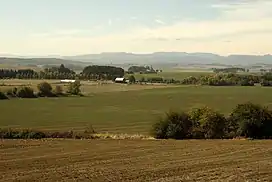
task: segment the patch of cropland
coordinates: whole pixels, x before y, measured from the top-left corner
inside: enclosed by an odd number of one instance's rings
[[[205,71],[196,71],[194,70],[190,71],[186,71],[182,70],[184,71],[175,71],[163,72],[147,74],[140,74],[138,73],[134,74],[135,78],[138,80],[142,79],[143,78],[147,79],[149,78],[153,78],[160,77],[158,78],[168,79],[181,80],[191,76],[196,76],[194,77],[209,75],[214,74],[213,72]]]
[[[183,141],[169,141],[118,140],[22,140],[2,140],[0,147],[0,181],[104,181],[272,181],[272,164],[271,166],[272,154],[272,141],[210,140],[197,141],[195,140]]]
[[[182,110],[186,111],[196,107],[204,106],[208,106],[221,112],[227,114],[238,104],[249,101],[272,108],[272,99],[271,88],[257,87],[217,87],[195,86],[179,86],[181,87],[141,90],[129,90],[121,92],[100,92],[94,93],[87,97],[77,98],[79,97],[57,98],[21,99],[13,99],[6,101],[0,101],[0,108],[1,112],[0,127],[3,128],[7,127],[18,128],[29,128],[47,130],[62,130],[66,131],[71,130],[83,130],[87,125],[92,125],[98,133],[105,132],[113,133],[144,134],[148,134],[150,130],[150,126],[161,116],[166,112],[170,110]],[[106,89],[110,90],[110,86]]]

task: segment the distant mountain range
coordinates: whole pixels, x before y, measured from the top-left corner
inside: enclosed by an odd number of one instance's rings
[[[111,64],[109,63],[118,64],[174,64],[172,63],[179,64],[214,64],[235,65],[248,65],[261,63],[262,64],[272,64],[272,55],[253,56],[251,55],[231,55],[226,57],[210,53],[197,53],[175,52],[157,52],[150,54],[140,54],[126,53],[121,52],[117,53],[111,53],[91,54],[75,56],[63,57],[65,59],[85,62],[83,61],[91,62],[97,64]]]
[[[137,54],[121,52],[115,52],[117,53],[112,53],[90,54],[74,56],[55,56],[49,57],[49,56],[34,58],[24,56],[6,55],[0,55],[0,63],[11,64],[23,64],[21,65],[30,64],[40,65],[51,64],[67,64],[80,65],[84,66],[92,64],[101,64],[124,65],[141,65],[145,64],[158,65],[176,65],[176,66],[200,64],[201,65],[211,65],[209,64],[218,65],[248,65],[263,64],[272,65],[272,55],[262,55],[258,56],[252,55],[239,55],[221,56],[216,54],[208,53],[197,53],[175,52],[157,52],[150,54]]]

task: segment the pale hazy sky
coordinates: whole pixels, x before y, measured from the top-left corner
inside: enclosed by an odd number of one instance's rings
[[[272,54],[272,0],[0,0],[0,54],[41,55],[69,55],[108,52],[124,52],[145,53],[161,51],[206,52],[218,53],[222,55],[235,54]]]

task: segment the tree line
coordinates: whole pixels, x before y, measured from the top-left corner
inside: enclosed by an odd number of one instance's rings
[[[36,93],[35,93],[33,88],[25,86],[17,88],[17,87],[12,88],[8,90],[4,93],[5,92],[0,92],[0,100],[6,100],[12,98],[28,98],[47,97],[56,97],[74,95],[78,95],[82,96],[80,87],[81,87],[80,81],[75,81],[77,82],[71,83],[69,84],[66,92],[64,92],[62,87],[58,85],[57,85],[54,90],[53,87],[47,82],[41,82],[41,83],[37,85],[38,92]]]
[[[238,104],[227,117],[220,113],[208,107],[195,108],[188,112],[169,112],[162,118],[152,126],[151,135],[158,139],[224,139],[228,139],[240,137],[259,139],[272,139],[272,111],[267,108],[260,105],[255,104],[251,103],[245,103],[243,104]]]
[[[30,69],[18,69],[20,70],[4,69],[0,70],[0,79],[16,79],[14,78],[21,79],[85,79],[106,80],[112,80],[116,78],[117,77],[123,77],[125,73],[124,69],[119,67],[107,66],[100,66],[94,65],[85,67],[82,72],[77,74],[72,70],[68,68],[66,68],[63,64],[58,67],[46,68],[43,70],[38,72]]]
[[[194,85],[198,85],[219,86],[254,86],[255,84],[259,84],[263,86],[272,86],[272,73],[268,73],[261,75],[245,75],[230,73],[225,74],[223,73],[220,73],[216,74],[206,75],[194,76],[190,76],[185,78],[181,80],[169,79],[165,79],[162,77],[151,77],[145,78],[143,77],[138,80],[138,82],[143,83],[149,82],[150,83],[160,83],[173,84]]]
[[[144,74],[150,74],[160,72],[162,72],[162,70],[156,70],[151,66],[132,66],[128,68],[128,72],[126,73],[131,74],[137,73]]]
[[[87,79],[102,80],[113,80],[118,77],[123,77],[125,74],[125,72],[123,68],[111,66],[105,66],[91,65],[93,66],[88,66],[83,69],[82,73],[80,73],[79,77],[83,79]]]
[[[66,68],[63,64],[58,67],[47,68],[42,71],[38,72],[30,69],[12,70],[2,69],[0,71],[0,79],[12,79],[16,78],[21,79],[69,79],[92,80],[113,80],[118,77],[124,77],[125,71],[123,68],[111,66],[102,66],[94,65],[85,67],[81,73],[75,73],[72,69]],[[245,75],[233,73],[219,73],[208,75],[192,76],[185,78],[181,80],[170,79],[166,79],[162,77],[150,77],[144,78],[144,77],[134,82],[147,83],[145,82],[152,83],[181,84],[190,85],[199,85],[222,86],[232,86],[236,85],[247,86],[253,86],[256,84],[260,84],[263,86],[272,86],[272,72],[268,72],[261,75],[253,75],[247,74]],[[133,66],[128,69],[132,72],[137,71],[145,70],[156,71],[151,67],[147,66],[145,67]],[[227,72],[233,70],[238,70],[245,71],[245,69],[241,68],[226,68]]]
[[[213,72],[218,73],[236,73],[240,71],[241,72],[249,72],[249,70],[244,68],[234,67],[230,67],[232,68],[213,68]]]

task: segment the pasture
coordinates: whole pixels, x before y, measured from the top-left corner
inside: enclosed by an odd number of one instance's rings
[[[164,141],[144,140],[57,140],[3,140],[0,144],[0,181],[140,181],[160,181],[162,182],[173,181],[272,181],[272,141],[213,140]]]
[[[140,90],[158,88],[171,87],[175,87],[177,86],[171,85],[161,84],[157,84],[133,85],[119,84],[115,84],[110,81],[101,81],[97,82],[93,81],[81,81],[81,90],[83,94],[88,95],[93,93],[114,92],[125,91],[136,90]],[[19,87],[26,86],[30,87],[35,90],[34,91],[38,92],[37,85],[40,83],[45,81],[51,84],[53,88],[53,89],[58,85],[63,87],[64,91],[68,90],[67,89],[68,84],[61,83],[60,80],[32,80],[10,79],[6,79],[4,80],[0,80],[0,91],[7,91],[7,90],[15,87]]]
[[[151,126],[156,120],[166,112],[170,110],[182,110],[186,111],[192,108],[206,105],[226,114],[228,114],[237,104],[249,101],[267,106],[272,109],[272,89],[261,87],[219,87],[197,86],[180,86],[176,87],[154,86],[127,85],[110,84],[106,85],[89,86],[91,90],[98,89],[95,91],[90,91],[88,96],[84,97],[45,98],[33,99],[13,99],[0,102],[1,117],[0,122],[0,127],[27,128],[46,130],[82,130],[91,124],[97,132],[121,133],[136,134],[148,134]]]
[[[134,75],[137,80],[140,80],[142,78],[151,78],[160,77],[164,79],[168,79],[181,80],[188,77],[192,76],[196,76],[207,75],[214,74],[213,72],[209,71],[199,71],[191,70],[187,71],[184,70],[180,71],[176,71],[160,72],[156,74],[138,74],[140,73],[134,74]],[[128,77],[127,75],[126,77]]]

